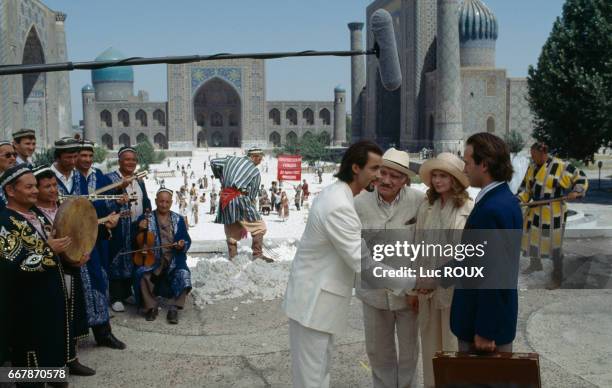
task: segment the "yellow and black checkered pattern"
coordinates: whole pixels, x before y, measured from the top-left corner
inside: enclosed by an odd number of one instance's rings
[[[522,246],[523,254],[535,258],[560,257],[562,253],[563,235],[565,226],[567,206],[564,201],[556,201],[545,205],[529,207],[524,218]],[[549,157],[545,164],[539,167],[532,163],[529,167],[518,193],[518,197],[524,203],[535,201],[552,199],[561,197],[571,190],[585,193],[588,188],[588,181],[584,172],[574,166],[555,157]]]

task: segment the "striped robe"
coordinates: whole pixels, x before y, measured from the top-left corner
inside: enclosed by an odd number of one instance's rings
[[[225,158],[215,159],[211,160],[211,167],[215,176],[220,179],[222,188],[226,188],[233,187],[243,192],[247,192],[249,195],[240,195],[232,200],[225,209],[218,208],[215,223],[226,224],[232,224],[241,221],[260,221],[261,217],[256,207],[257,196],[261,180],[260,172],[255,164],[247,157],[239,157],[229,156]]]
[[[527,209],[527,213],[524,218],[522,247],[523,255],[534,258],[540,258],[561,257],[562,253],[563,237],[567,213],[567,204],[563,201],[557,201],[546,205],[531,207]],[[517,194],[522,203],[534,201],[563,197],[565,191],[580,189],[586,191],[588,187],[588,181],[583,171],[566,162],[551,156],[539,169],[533,162],[529,167]]]

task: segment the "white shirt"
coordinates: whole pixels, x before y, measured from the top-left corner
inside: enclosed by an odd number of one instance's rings
[[[74,168],[70,173],[68,177],[66,177],[62,172],[61,173],[54,162],[51,166],[51,170],[55,173],[56,177],[61,181],[66,188],[69,194],[70,193],[72,192],[73,184]]]
[[[494,181],[489,184],[483,188],[481,190],[478,194],[475,200],[475,203],[479,203],[477,202],[488,192],[500,185],[505,183],[507,182],[499,181]]]
[[[32,164],[32,158],[30,157],[29,156],[26,160],[22,159],[21,155],[18,154],[16,158],[16,165],[19,164],[27,163],[28,164]]]
[[[132,203],[131,208],[131,220],[136,221],[143,213],[143,193],[139,184],[135,178],[130,183],[125,189],[129,196],[136,196],[137,200],[136,203]],[[119,175],[123,178],[125,178],[122,173],[118,171]]]

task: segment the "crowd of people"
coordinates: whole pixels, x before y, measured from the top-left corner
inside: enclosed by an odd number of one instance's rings
[[[56,141],[53,164],[34,166],[32,156],[37,144],[34,130],[24,129],[14,132],[12,141],[0,141],[0,309],[6,326],[0,333],[0,363],[10,362],[15,367],[68,367],[69,374],[89,376],[96,372],[78,361],[78,341],[91,331],[98,346],[124,350],[127,345],[113,335],[110,310],[120,314],[126,310],[125,304],[133,304],[148,322],[156,319],[160,309],[160,298],[166,299],[166,322],[176,325],[192,286],[186,259],[191,243],[188,218],[195,226],[199,221],[199,206],[208,202],[216,223],[223,224],[230,261],[238,254],[238,241],[251,234],[253,260],[275,261],[264,253],[263,238],[268,229],[262,215],[274,209],[283,220],[289,215],[289,192],[298,211],[311,197],[307,180],[291,187],[285,182],[273,182],[268,190],[261,182],[262,149],[250,148],[245,155],[208,159],[211,175],[197,178],[189,165],[175,165],[185,183],[177,192],[165,187],[163,178],[152,202],[141,175],[137,174],[138,151],[126,145],[117,151],[118,168],[106,174],[93,166],[94,143],[85,139],[63,138]],[[507,184],[513,173],[507,145],[493,134],[481,133],[468,138],[463,159],[451,153],[442,153],[422,163],[418,174],[428,189],[425,194],[409,186],[413,176],[408,153],[391,148],[384,153],[376,144],[364,140],[351,146],[344,155],[335,182],[322,190],[310,207],[306,227],[291,267],[283,308],[289,318],[293,381],[295,387],[327,386],[335,336],[344,330],[353,286],[363,306],[366,349],[375,387],[410,386],[414,383],[417,359],[421,352],[426,387],[434,386],[432,356],[439,350],[511,351],[516,329],[518,298],[516,289],[476,290],[434,287],[424,279],[406,281],[399,290],[376,290],[361,288],[359,273],[362,267],[361,228],[405,230],[406,235],[417,240],[422,230],[451,229],[523,229],[522,252],[532,258],[527,273],[542,270],[540,258],[553,258],[552,288],[560,286],[562,275],[562,247],[567,205],[558,198],[574,199],[584,195],[589,185],[583,171],[549,154],[546,144],[536,143],[531,147],[532,163],[518,193],[511,193]],[[78,257],[67,257],[67,250],[80,236],[58,236],[54,225],[61,201],[73,196],[89,198],[98,219],[98,236],[92,249]],[[549,203],[522,211],[520,205],[543,200]],[[473,200],[467,192],[468,186],[482,188]],[[180,212],[170,210],[175,200]]]

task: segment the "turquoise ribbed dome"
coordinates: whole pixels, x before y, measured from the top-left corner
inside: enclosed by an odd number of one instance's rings
[[[480,0],[464,0],[459,10],[459,33],[461,42],[480,40],[496,40],[498,37],[498,23],[496,18],[492,11]]]
[[[82,92],[85,92],[94,91],[93,87],[89,84],[86,84],[86,85],[82,87]]]
[[[334,90],[334,92],[345,92],[345,90],[341,85],[337,85]]]
[[[119,67],[114,67],[92,70],[92,83],[105,82],[134,82],[134,76],[132,66],[121,66]],[[120,51],[112,47],[110,47],[98,56],[94,61],[103,61],[124,59],[125,57]]]

